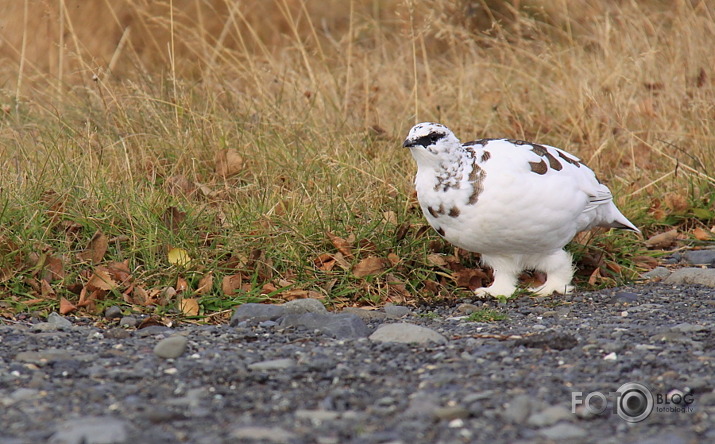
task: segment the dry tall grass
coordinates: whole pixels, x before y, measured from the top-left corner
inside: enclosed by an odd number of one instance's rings
[[[659,223],[645,211],[674,193],[712,210],[709,193],[715,180],[715,8],[705,0],[444,1],[378,0],[327,1],[293,0],[163,0],[26,0],[1,2],[0,9],[0,99],[4,114],[0,128],[0,184],[5,202],[3,225],[29,250],[77,251],[98,227],[116,235],[131,233],[132,248],[116,252],[118,259],[139,257],[147,269],[160,263],[147,259],[168,242],[188,245],[209,262],[221,260],[189,235],[157,235],[152,217],[171,203],[185,209],[207,236],[227,227],[242,236],[227,236],[221,247],[229,251],[263,243],[285,249],[284,262],[319,249],[325,230],[358,231],[386,213],[415,219],[408,202],[413,165],[399,143],[414,121],[431,120],[445,123],[464,139],[504,136],[538,141],[565,148],[586,160],[617,194],[619,203],[641,224]],[[38,200],[51,207],[50,190],[62,197],[62,217],[80,222],[85,231],[71,242],[53,232],[45,214],[32,209]],[[234,147],[246,161],[238,175],[227,180],[215,172],[215,152]],[[187,197],[173,195],[167,187],[178,177],[188,180]]]

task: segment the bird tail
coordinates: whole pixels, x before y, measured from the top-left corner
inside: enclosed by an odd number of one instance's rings
[[[609,228],[613,228],[630,230],[635,232],[640,233],[640,230],[622,214],[612,201],[607,207],[608,214],[602,219],[604,223],[601,224],[601,226]]]

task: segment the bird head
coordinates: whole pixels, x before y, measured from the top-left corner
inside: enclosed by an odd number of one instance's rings
[[[416,125],[410,130],[406,139],[403,143],[403,147],[410,148],[413,156],[419,164],[423,161],[431,162],[438,161],[443,158],[454,154],[461,146],[459,139],[446,126],[436,123],[424,122]]]

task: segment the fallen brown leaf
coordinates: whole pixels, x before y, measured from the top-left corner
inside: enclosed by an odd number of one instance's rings
[[[77,309],[77,307],[64,297],[61,297],[60,301],[59,312],[61,315],[65,315]]]
[[[217,151],[215,158],[215,170],[217,175],[224,178],[232,176],[243,170],[244,164],[242,156],[233,148]]]
[[[192,194],[196,189],[196,185],[183,175],[179,174],[168,177],[164,183],[165,188],[168,193],[174,196],[188,196]]]
[[[353,258],[352,250],[353,248],[352,244],[347,240],[336,235],[329,231],[326,234],[334,247],[348,259]]]
[[[704,241],[710,240],[712,238],[712,234],[709,232],[700,227],[696,227],[693,231],[693,235],[697,240]]]
[[[88,261],[94,264],[97,264],[102,261],[105,254],[108,248],[108,238],[99,230],[97,230],[88,244],[85,250],[78,254],[79,259],[83,261]]]
[[[46,281],[49,283],[54,281],[63,279],[65,276],[64,269],[64,265],[63,261],[59,258],[50,255],[45,256],[45,265],[44,269],[42,273],[42,280]]]
[[[118,285],[112,278],[110,274],[108,268],[99,266],[95,269],[93,274],[87,283],[85,287],[91,291],[96,290],[103,290],[107,291],[115,289]]]
[[[200,295],[209,294],[213,286],[213,273],[209,272],[200,279],[198,283],[198,286],[196,290],[196,294]]]
[[[51,296],[53,299],[56,294],[54,290],[48,282],[44,280],[40,280],[41,288],[41,296],[46,298]]]
[[[336,261],[334,255],[329,253],[323,253],[317,257],[313,260],[313,264],[320,270],[325,271],[331,271],[334,267],[336,265]]]
[[[303,299],[307,298],[316,299],[324,299],[324,294],[311,290],[293,289],[291,290],[284,291],[279,294],[281,299],[288,301],[298,299]]]
[[[385,260],[381,258],[373,256],[368,256],[353,267],[352,272],[354,276],[359,278],[383,272],[385,269]]]
[[[466,268],[462,270],[454,272],[453,276],[455,279],[455,284],[460,287],[468,288],[472,290],[483,287],[488,279],[488,275],[481,269],[472,269]]]
[[[176,292],[183,292],[187,290],[188,288],[188,282],[183,277],[179,276],[178,278],[177,276],[177,282],[175,288]]]
[[[387,258],[390,263],[393,267],[398,265],[401,261],[400,257],[397,254],[393,253],[389,253],[387,256]]]
[[[653,248],[664,249],[669,247],[675,244],[678,238],[679,234],[677,228],[669,231],[657,234],[651,237],[645,241],[645,245],[649,248]]]
[[[177,232],[187,217],[187,213],[178,209],[178,208],[174,206],[169,206],[165,211],[162,217],[164,224],[173,232]]]
[[[198,316],[200,308],[198,301],[194,298],[186,298],[179,301],[179,308],[185,316]]]
[[[433,253],[427,256],[427,259],[428,263],[434,266],[440,266],[442,267],[447,265],[447,261],[444,256],[445,255]]]
[[[672,212],[677,213],[682,213],[686,211],[690,208],[687,197],[681,194],[673,192],[674,193],[668,193],[664,198],[664,203]]]
[[[222,292],[226,295],[234,295],[237,290],[241,288],[242,280],[242,275],[240,273],[231,275],[224,276],[222,280]]]

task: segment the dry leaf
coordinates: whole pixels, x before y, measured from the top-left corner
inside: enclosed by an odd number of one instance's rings
[[[592,273],[589,278],[588,281],[589,285],[594,286],[595,286],[598,281],[601,277],[600,268],[596,268]]]
[[[148,292],[143,288],[139,286],[133,286],[131,293],[125,293],[123,297],[124,301],[130,304],[145,306],[149,303],[150,299]]]
[[[385,221],[394,225],[397,225],[398,221],[397,214],[393,211],[385,211],[387,212],[383,212],[383,217]]]
[[[56,295],[54,290],[48,282],[44,280],[41,280],[40,285],[41,283],[41,296],[46,298],[49,297],[53,297]]]
[[[437,254],[431,254],[427,256],[427,259],[428,263],[434,266],[442,266],[442,267],[447,265],[447,261],[444,256],[445,255]]]
[[[88,261],[94,264],[101,262],[108,248],[108,238],[99,230],[97,230],[88,244],[85,250],[78,254],[79,260]]]
[[[128,265],[128,260],[121,262],[112,262],[107,265],[106,268],[109,274],[116,283],[121,286],[129,284],[132,279],[130,273]]]
[[[199,280],[198,287],[195,292],[195,293],[199,295],[203,295],[209,293],[213,286],[213,274],[214,273],[210,272],[205,275]]]
[[[43,280],[49,283],[54,281],[63,279],[65,277],[63,261],[59,258],[49,255],[45,256],[45,267],[42,274],[42,280]]]
[[[65,298],[61,296],[60,303],[59,312],[61,315],[65,315],[77,309],[77,307]]]
[[[164,224],[173,232],[177,232],[186,219],[187,213],[180,210],[176,207],[170,205],[165,211],[162,217]]]
[[[677,213],[683,213],[688,210],[690,206],[686,197],[680,194],[676,193],[668,193],[664,198],[664,203],[672,212]]]
[[[667,248],[673,245],[677,241],[678,237],[678,233],[677,229],[675,229],[662,233],[656,234],[645,241],[645,245],[649,248],[657,248],[662,249]]]
[[[179,174],[168,177],[164,183],[165,188],[168,193],[174,196],[188,196],[192,194],[196,189],[196,185],[183,175]]]
[[[180,248],[171,248],[168,252],[167,257],[170,264],[184,267],[188,265],[191,261],[189,254],[184,249]]]
[[[368,256],[353,267],[352,272],[354,276],[358,278],[380,273],[385,270],[385,260],[381,258],[373,256]]]
[[[454,271],[453,276],[455,280],[455,284],[460,287],[468,288],[472,290],[483,287],[488,278],[487,274],[483,271],[479,269],[470,269],[466,268],[455,272]]]
[[[237,290],[241,288],[242,280],[242,276],[239,272],[239,274],[224,276],[222,282],[222,292],[226,295],[231,295],[235,294]]]
[[[704,241],[710,240],[712,236],[713,235],[709,232],[700,227],[696,227],[693,231],[693,235],[697,240]]]
[[[389,253],[387,256],[388,261],[390,262],[393,267],[398,265],[401,261],[401,260],[397,254],[393,253]]]
[[[118,285],[112,278],[107,268],[105,267],[97,267],[94,272],[92,276],[87,283],[85,287],[91,291],[98,290],[103,290],[107,291],[115,289]]]
[[[352,244],[348,241],[336,235],[329,231],[326,234],[335,248],[347,258],[353,258],[352,249]]]
[[[281,292],[279,295],[282,299],[288,301],[298,299],[303,299],[307,298],[316,299],[324,299],[324,294],[311,290],[294,289]]]
[[[652,269],[660,265],[660,261],[654,257],[641,255],[642,256],[637,256],[632,259],[638,267],[646,269]]]
[[[323,271],[331,271],[334,267],[336,263],[336,259],[335,259],[334,255],[327,253],[323,253],[313,260],[314,265],[319,269]]]
[[[215,156],[215,170],[217,175],[224,178],[232,176],[238,173],[243,169],[244,163],[242,156],[233,148],[218,151]]]
[[[194,298],[186,298],[179,301],[179,307],[182,313],[186,316],[197,316],[199,313],[199,305],[198,301]]]
[[[187,290],[188,288],[188,282],[183,277],[179,276],[178,278],[177,276],[177,283],[175,289],[178,292],[183,292]]]

